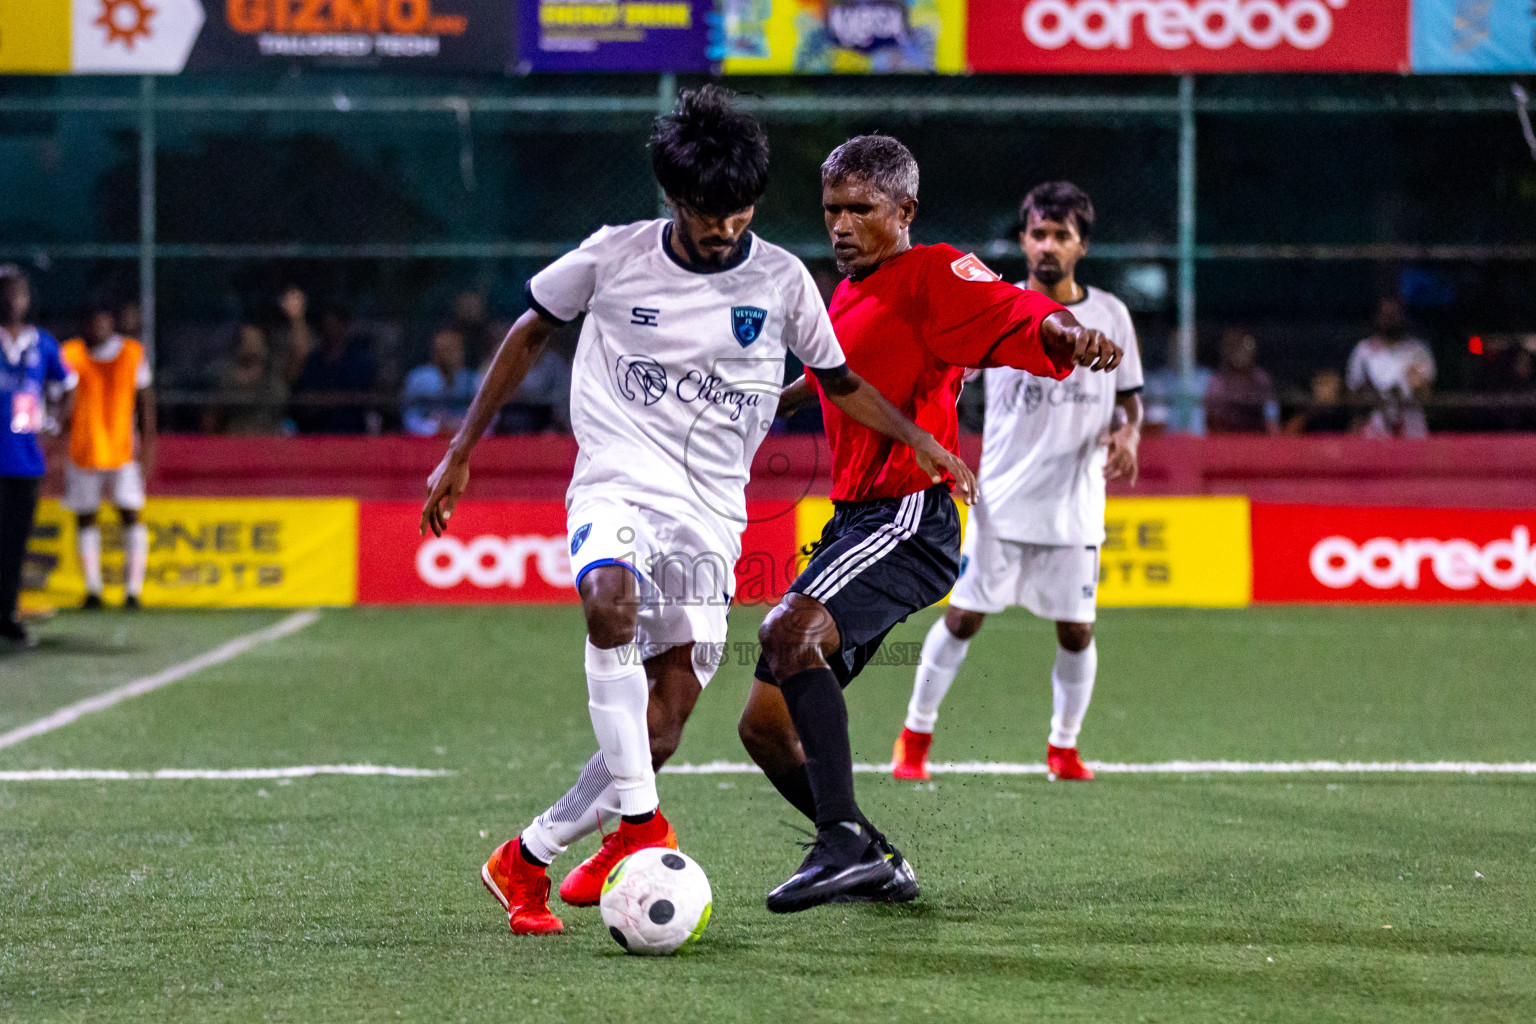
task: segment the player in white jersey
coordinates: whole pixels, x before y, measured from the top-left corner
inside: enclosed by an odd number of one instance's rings
[[[550,934],[564,927],[548,906],[547,866],[574,841],[604,827],[603,847],[565,879],[560,894],[571,905],[595,905],[611,865],[639,848],[677,845],[674,831],[659,811],[655,771],[676,749],[684,723],[723,655],[751,460],[775,414],[788,352],[794,352],[852,417],[912,448],[936,481],[958,469],[963,485],[975,482],[962,463],[847,368],[824,306],[805,265],[787,252],[747,231],[766,184],[768,142],[757,122],[732,110],[728,91],[708,86],[682,95],[675,113],[658,118],[650,144],[653,167],[673,216],[603,229],[527,282],[528,312],[514,325],[492,361],[458,435],[431,479],[421,529],[441,533],[467,483],[469,452],[537,360],[555,327],[585,315],[573,367],[571,422],[580,450],[566,499],[571,562],[586,621],[585,665],[590,716],[600,748],[565,795],[518,836],[500,845],[482,868],[482,881],[505,908],[514,934]]]
[[[978,501],[973,505],[965,533],[959,576],[945,618],[934,624],[925,640],[905,726],[894,750],[894,775],[901,779],[928,779],[927,758],[939,707],[986,615],[1017,605],[1054,622],[1059,645],[1052,674],[1053,714],[1047,748],[1047,768],[1054,779],[1091,779],[1093,774],[1077,754],[1077,737],[1092,694],[1098,661],[1093,629],[1100,572],[1098,551],[1105,538],[1106,479],[1136,480],[1143,377],[1136,336],[1127,308],[1113,294],[1075,282],[1075,265],[1086,254],[1095,212],[1087,195],[1069,182],[1051,182],[1033,188],[1020,207],[1020,242],[1029,266],[1028,286],[1067,306],[1082,325],[1103,332],[1125,352],[1113,373],[1090,373],[1081,366],[1059,383],[1006,367],[984,371],[986,410]]]

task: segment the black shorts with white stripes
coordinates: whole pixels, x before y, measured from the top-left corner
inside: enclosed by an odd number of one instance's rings
[[[826,607],[837,627],[841,648],[827,660],[843,686],[847,686],[876,652],[890,630],[910,615],[937,602],[952,589],[959,572],[961,529],[956,505],[946,486],[940,485],[896,499],[881,499],[859,502],[838,502],[806,566],[788,589],[814,599]],[[772,681],[765,659],[758,659],[757,678]]]

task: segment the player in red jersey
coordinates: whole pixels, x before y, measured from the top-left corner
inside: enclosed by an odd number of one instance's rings
[[[949,479],[937,484],[916,465],[912,451],[854,422],[828,401],[819,382],[808,376],[785,390],[779,414],[819,398],[833,459],[833,513],[806,567],[759,630],[763,653],[739,729],[745,747],[783,795],[818,825],[817,838],[800,869],[767,896],[769,911],[790,913],[839,899],[911,900],[918,894],[915,875],[897,851],[870,824],[855,804],[846,706],[841,692],[898,622],[944,597],[958,576],[961,533]],[[835,149],[822,166],[824,215],[843,280],[829,304],[832,322],[850,368],[953,452],[958,438],[957,399],[967,367],[1010,366],[1059,381],[1080,365],[1100,372],[1115,369],[1122,352],[1107,336],[1084,327],[1058,302],[1002,281],[977,258],[945,245],[913,246],[908,233],[917,209],[918,164],[901,142],[885,136],[860,136]]]

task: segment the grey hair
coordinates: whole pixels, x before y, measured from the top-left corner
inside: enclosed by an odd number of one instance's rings
[[[920,169],[911,152],[898,140],[893,137],[875,134],[854,137],[833,150],[821,166],[822,183],[827,186],[850,178],[866,181],[897,202],[908,198],[917,199]]]

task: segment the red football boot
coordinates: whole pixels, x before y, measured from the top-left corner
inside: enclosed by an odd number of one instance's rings
[[[893,777],[898,780],[929,780],[930,774],[927,765],[927,757],[932,739],[932,733],[920,733],[904,727],[895,745],[893,752]]]
[[[620,830],[616,830],[605,835],[601,848],[566,875],[559,889],[560,898],[567,904],[579,907],[595,906],[599,903],[603,884],[609,872],[627,853],[624,849]],[[671,849],[678,849],[675,832],[668,827],[664,841],[659,844]]]
[[[1065,748],[1048,744],[1047,765],[1049,779],[1053,781],[1064,780],[1080,780],[1085,781],[1094,779],[1094,772],[1083,763],[1076,748]]]
[[[551,885],[544,867],[530,863],[522,856],[520,837],[515,837],[497,848],[482,868],[481,877],[486,887],[507,911],[511,931],[518,935],[540,935],[561,933],[564,923],[549,910],[548,901]]]
[[[634,824],[621,820],[618,833],[621,850],[619,860],[642,849],[656,847],[677,848],[677,837],[670,824],[658,809],[650,819],[640,824]]]

